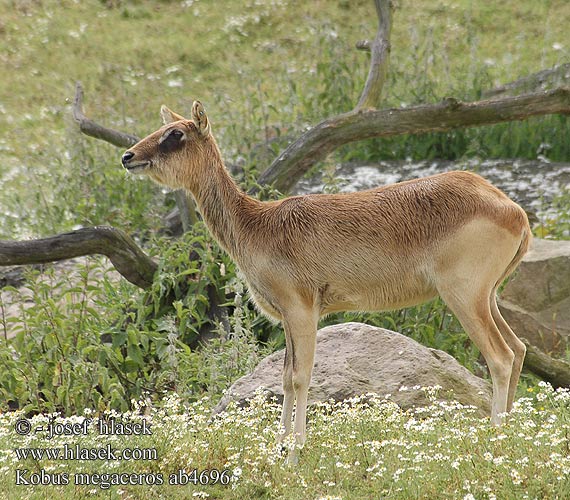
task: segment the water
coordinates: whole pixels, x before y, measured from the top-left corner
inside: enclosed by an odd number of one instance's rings
[[[536,160],[477,160],[473,159],[460,162],[444,161],[386,161],[374,164],[352,163],[337,165],[334,174],[334,187],[341,192],[352,192],[452,170],[469,170],[480,174],[502,190],[512,199],[539,218],[558,216],[551,204],[553,199],[564,193],[570,193],[570,163],[553,163],[546,159]],[[323,192],[327,187],[322,173],[310,179],[303,179],[297,186],[296,193],[301,194]]]

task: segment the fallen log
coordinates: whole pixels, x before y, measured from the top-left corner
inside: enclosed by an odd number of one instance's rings
[[[531,344],[528,340],[523,338],[522,340],[525,344],[527,348],[527,352],[524,362],[523,368],[537,375],[545,381],[550,383],[554,388],[561,387],[570,387],[570,362],[559,358],[553,358],[535,346]]]

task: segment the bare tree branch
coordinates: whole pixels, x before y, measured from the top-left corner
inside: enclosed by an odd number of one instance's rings
[[[520,339],[525,343],[527,350],[523,366],[525,370],[531,371],[549,383],[554,387],[570,387],[570,363],[562,359],[553,358],[533,345],[526,339]]]
[[[371,44],[369,40],[361,40],[355,43],[355,45],[356,49],[368,52],[372,51],[371,50]]]
[[[389,61],[392,20],[393,4],[391,0],[375,0],[375,6],[378,18],[378,28],[376,36],[370,47],[371,53],[371,58],[369,72],[363,91],[355,110],[377,108],[380,103],[382,90],[385,80]]]
[[[525,93],[550,90],[561,87],[570,87],[570,63],[556,66],[550,69],[540,71],[498,87],[484,91],[482,94],[483,98],[492,98],[519,95]]]
[[[76,82],[76,91],[72,110],[74,119],[78,124],[81,131],[87,135],[110,143],[118,147],[129,148],[138,142],[139,138],[133,135],[104,127],[96,123],[85,116],[82,109],[83,103],[83,89],[80,82]]]
[[[0,241],[0,266],[11,266],[47,263],[87,255],[100,254],[108,257],[118,272],[131,283],[146,290],[151,287],[158,265],[138,247],[136,243],[124,232],[116,228],[104,226],[86,228],[48,238],[25,241]],[[209,301],[209,307],[206,315],[210,320],[211,324],[204,324],[200,330],[195,343],[206,342],[213,337],[213,333],[221,322],[227,331],[229,330],[227,307],[220,302],[216,286],[209,282],[206,286],[206,291]],[[21,277],[14,269],[11,276],[0,275],[0,280],[17,286]],[[168,307],[176,300],[175,293],[171,292],[160,298],[162,306]],[[197,259],[198,254],[194,250],[190,256],[191,261]],[[189,284],[181,283],[182,289]]]
[[[126,233],[113,227],[101,226],[90,228],[85,228],[48,238],[25,241],[0,241],[0,266],[47,263],[92,254],[102,254],[109,258],[118,272],[122,274],[128,281],[141,288],[147,288],[151,286],[155,272],[158,266],[151,258],[146,255]]]
[[[325,120],[304,134],[287,148],[260,177],[259,185],[272,185],[281,192],[288,192],[308,170],[313,165],[344,144],[369,138],[450,130],[455,128],[477,126],[524,119],[533,116],[559,113],[570,114],[570,89],[562,88],[547,92],[543,92],[495,100],[488,100],[466,103],[450,98],[434,105],[423,105],[400,109],[371,110],[347,113]]]
[[[182,226],[182,231],[185,232],[189,231],[192,225],[198,221],[198,216],[196,210],[196,206],[194,200],[182,189],[174,191],[175,198]]]

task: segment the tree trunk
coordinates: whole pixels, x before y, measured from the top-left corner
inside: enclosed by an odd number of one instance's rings
[[[381,101],[381,95],[388,68],[390,49],[390,40],[392,23],[393,5],[392,1],[379,0],[375,0],[375,4],[378,21],[378,28],[376,36],[372,44],[367,44],[371,53],[371,58],[369,72],[363,91],[355,110],[366,109],[373,109],[377,108]]]

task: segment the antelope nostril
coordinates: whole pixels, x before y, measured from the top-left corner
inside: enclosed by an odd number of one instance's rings
[[[121,160],[124,167],[134,156],[134,153],[129,151],[128,151],[124,153]]]

